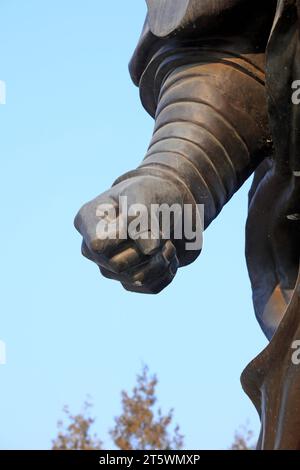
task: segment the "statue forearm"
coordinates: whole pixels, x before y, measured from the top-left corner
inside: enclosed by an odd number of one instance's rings
[[[205,206],[205,226],[207,227],[227,202],[254,170],[269,150],[269,136],[264,81],[264,71],[252,61],[250,56],[238,57],[211,52],[206,54],[206,64],[204,57],[200,55],[198,61],[193,58],[195,62],[185,64],[176,56],[169,57],[156,73],[156,81],[160,71],[167,67],[172,68],[161,72],[166,78],[161,80],[155,114],[155,127],[150,145],[144,160],[138,169],[125,175],[121,179],[143,172],[160,171],[165,177],[172,176],[190,189],[195,202]],[[141,91],[142,97],[146,94],[144,82]],[[145,97],[146,101],[145,105],[149,107],[149,98]],[[175,66],[169,65],[173,59]],[[263,63],[263,56],[258,62]],[[145,76],[144,81],[150,80]]]

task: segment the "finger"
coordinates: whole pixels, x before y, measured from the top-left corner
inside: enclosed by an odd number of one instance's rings
[[[101,264],[99,263],[105,264],[106,261],[104,256],[102,256],[99,254],[90,250],[84,240],[83,241],[81,247],[81,249],[82,255],[91,261],[95,262],[97,264]]]
[[[148,262],[152,264],[156,262],[151,261],[151,255],[144,255],[141,251],[141,246],[135,240],[135,242],[138,247],[133,244],[125,249],[114,255],[108,262],[108,269],[115,273],[120,273],[129,272],[133,270],[142,265],[146,266]],[[158,264],[161,263],[168,265],[170,261],[174,256],[176,254],[176,250],[174,246],[171,241],[167,241],[163,247],[161,252],[157,256],[157,260]],[[157,250],[157,243],[154,249],[154,244],[151,251]],[[155,242],[158,240],[154,240]]]
[[[147,283],[143,284],[141,281],[137,281],[128,283],[127,281],[121,283],[126,290],[137,293],[152,294],[157,294],[169,285],[173,280],[175,276],[177,268],[176,269],[176,264],[174,261],[174,265],[171,269],[167,269],[160,277],[149,284]]]
[[[83,241],[81,247],[81,251],[83,256],[89,260],[100,266],[107,267],[105,268],[109,269],[109,261],[105,256],[98,253],[90,250],[84,240]]]
[[[126,289],[135,292],[150,293],[154,293],[154,291],[160,291],[163,287],[160,288],[160,285],[165,283],[167,279],[167,285],[175,276],[179,266],[179,262],[177,257],[175,248],[171,242],[167,242],[163,248],[162,252],[159,253],[152,257],[149,262],[127,274],[129,278],[124,284]]]
[[[140,269],[136,269],[131,272],[131,275],[133,282],[138,281],[143,283],[146,282],[151,281],[170,268],[177,271],[179,264],[176,254],[176,249],[173,244],[169,239],[162,248],[162,250],[155,255],[150,258],[149,262],[143,265]]]
[[[142,267],[142,269],[139,269],[132,273],[132,282],[138,284],[150,284],[164,275],[164,273],[168,271],[175,277],[179,264],[178,260],[176,256],[171,260],[168,260],[160,253],[150,260],[150,262]]]
[[[171,260],[175,255],[176,257],[176,249],[173,243],[169,240],[164,244],[162,251],[163,256],[168,260]]]
[[[81,252],[83,256],[91,261],[94,261],[94,257],[93,259],[92,255],[85,242],[83,240],[81,247]]]
[[[130,274],[132,270],[136,269],[149,262],[150,258],[148,259],[141,254],[135,246],[132,246],[119,253],[109,260],[105,266],[99,264],[100,270],[103,275],[108,278],[120,281],[125,281],[130,282]]]
[[[160,277],[165,270],[171,269],[175,275],[177,270],[179,266],[179,262],[176,254],[176,250],[174,246],[171,241],[167,241],[163,247],[161,252],[159,252],[154,256],[150,259],[149,263],[146,264],[139,269],[131,272],[132,282],[148,283],[151,282],[155,279]]]
[[[116,273],[121,273],[125,271],[128,271],[146,261],[145,257],[138,249],[138,248],[133,245],[118,253],[109,260],[109,265],[112,271]]]
[[[111,275],[105,277],[108,277],[116,279],[120,279],[119,274],[124,273],[131,270],[136,267],[141,265],[147,261],[145,257],[141,254],[137,248],[133,246],[127,248],[116,255],[109,259],[107,257],[89,249],[85,242],[83,240],[81,249],[83,256],[92,261],[96,263],[99,267],[104,269],[106,273],[110,271]]]
[[[128,282],[128,278],[127,278],[126,274],[117,274],[101,266],[99,266],[100,271],[103,276],[109,279],[114,280],[120,282]]]

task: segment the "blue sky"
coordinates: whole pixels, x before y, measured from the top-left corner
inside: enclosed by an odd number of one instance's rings
[[[69,404],[72,411],[79,411],[87,393],[94,398],[97,431],[107,447],[111,446],[107,433],[120,409],[120,390],[133,388],[136,374],[145,362],[159,377],[158,397],[162,410],[175,409],[175,418],[185,436],[186,448],[226,449],[232,441],[235,429],[249,420],[252,428],[258,433],[259,422],[254,408],[241,389],[239,377],[244,367],[267,343],[253,315],[250,287],[244,259],[244,231],[249,183],[245,185],[206,232],[203,253],[193,265],[180,271],[172,285],[158,296],[141,296],[127,292],[118,284],[100,277],[97,268],[80,255],[80,238],[73,228],[73,217],[82,204],[108,188],[117,176],[137,166],[145,153],[151,134],[153,122],[140,105],[138,91],[130,81],[127,65],[139,36],[146,9],[143,0],[113,2],[90,0],[39,1],[1,0],[0,79],[6,80],[8,104],[0,106],[0,151],[1,257],[0,338],[7,344],[7,364],[0,367],[0,449],[49,449],[64,404]]]

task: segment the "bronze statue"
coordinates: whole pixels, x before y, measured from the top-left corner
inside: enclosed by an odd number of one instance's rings
[[[95,262],[104,276],[119,281],[130,291],[145,293],[158,293],[172,281],[178,268],[191,264],[202,250],[187,250],[184,237],[176,239],[172,225],[169,238],[157,236],[140,239],[129,237],[104,238],[97,236],[98,205],[111,204],[115,209],[115,218],[122,218],[119,205],[120,196],[127,198],[128,204],[142,204],[147,207],[156,204],[204,206],[204,229],[210,224],[241,185],[255,172],[249,196],[249,214],[246,231],[246,258],[252,286],[255,312],[259,323],[270,342],[265,351],[248,366],[242,377],[243,386],[257,408],[263,424],[258,449],[300,449],[300,375],[293,359],[295,341],[300,340],[299,257],[300,202],[298,197],[300,185],[300,159],[298,155],[300,136],[300,109],[294,96],[300,79],[299,42],[300,0],[147,0],[148,13],[138,45],[130,64],[130,73],[135,84],[139,86],[142,104],[155,119],[154,132],[146,156],[138,168],[120,177],[109,190],[83,207],[76,217],[75,225],[83,237],[82,253]]]

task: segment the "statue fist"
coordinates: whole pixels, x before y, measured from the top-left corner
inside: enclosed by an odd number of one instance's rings
[[[183,207],[183,196],[177,185],[173,182],[157,176],[140,176],[132,177],[115,185],[109,190],[83,206],[75,218],[75,228],[83,235],[82,251],[83,255],[97,264],[104,276],[121,282],[125,289],[135,292],[157,294],[173,280],[179,266],[177,251],[173,238],[175,217],[170,223],[169,234],[165,234],[168,227],[162,227],[158,218],[154,222],[154,226],[158,230],[153,230],[153,205],[163,205]]]

